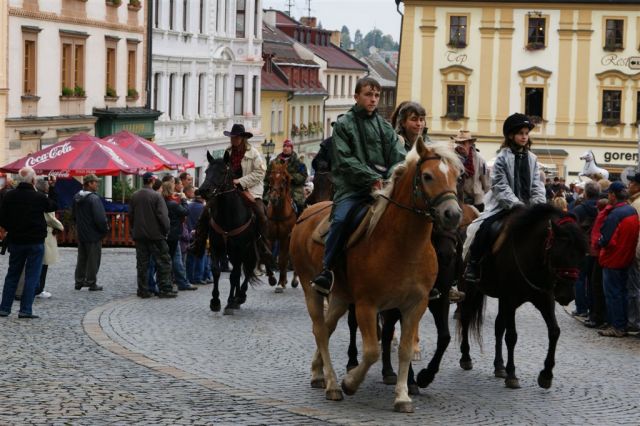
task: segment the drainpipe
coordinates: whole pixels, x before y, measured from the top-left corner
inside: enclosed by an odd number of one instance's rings
[[[396,88],[395,93],[396,91],[395,99],[397,103],[398,91],[399,78],[400,72],[399,74],[401,60],[402,44],[403,23],[404,19],[404,14],[400,10],[400,3],[404,0],[395,0],[397,7],[397,11],[401,16],[401,28],[399,44],[398,59],[398,66],[396,72]],[[395,109],[395,104],[394,107]]]
[[[153,1],[148,1],[144,3],[147,7],[147,72],[145,86],[146,93],[147,93],[145,105],[145,109],[150,109],[151,103],[151,92],[152,70],[152,34],[153,12]]]

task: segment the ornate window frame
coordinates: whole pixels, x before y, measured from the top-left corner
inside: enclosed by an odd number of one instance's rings
[[[521,111],[525,111],[526,101],[526,88],[541,88],[544,90],[543,101],[543,117],[539,117],[535,124],[543,124],[547,122],[546,118],[544,117],[547,113],[548,98],[549,92],[549,79],[553,72],[535,66],[518,71],[518,73],[521,78],[520,86],[521,92]]]
[[[626,104],[625,100],[628,99],[628,90],[630,90],[627,83],[631,76],[620,71],[616,70],[609,70],[595,75],[599,82],[598,86],[598,120],[597,125],[607,127],[620,127],[626,125],[623,121],[626,111]],[[612,122],[604,121],[602,115],[604,91],[609,91],[607,90],[621,91],[620,119],[619,122]]]
[[[468,78],[474,73],[472,69],[459,65],[453,65],[445,68],[441,68],[440,72],[442,76],[442,114],[440,118],[444,121],[462,121],[466,123],[468,119],[469,90],[470,83]],[[459,85],[464,86],[465,90],[464,109],[464,114],[460,117],[452,117],[447,114],[448,88],[451,85]]]
[[[616,51],[622,51],[625,49],[627,33],[628,29],[628,21],[626,16],[602,16],[602,46],[603,50],[615,52]],[[623,21],[622,42],[622,46],[607,46],[606,33],[607,35],[607,20],[618,20]]]
[[[446,24],[446,42],[447,47],[454,49],[462,49],[467,47],[469,43],[469,29],[471,17],[470,13],[453,13],[447,13]],[[452,42],[451,35],[451,21],[453,17],[462,17],[466,18],[466,29],[465,33],[464,40],[460,40],[457,44]]]

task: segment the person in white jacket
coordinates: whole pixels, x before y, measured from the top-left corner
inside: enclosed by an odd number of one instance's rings
[[[462,256],[470,255],[464,275],[464,279],[469,282],[476,283],[480,282],[480,264],[487,247],[491,224],[503,217],[516,206],[537,204],[546,202],[544,183],[540,179],[537,157],[530,150],[532,142],[529,136],[529,132],[535,126],[527,116],[519,113],[515,113],[508,117],[503,124],[503,134],[505,139],[493,167],[491,177],[491,190],[486,194],[484,199],[485,209],[479,218],[469,225]]]

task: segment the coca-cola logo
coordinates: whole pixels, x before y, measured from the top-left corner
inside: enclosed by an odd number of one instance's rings
[[[113,149],[106,145],[102,144],[101,147],[111,158],[113,161],[117,163],[124,168],[128,168],[129,166]]]
[[[69,142],[67,142],[61,145],[52,147],[49,151],[42,154],[38,156],[32,157],[28,157],[26,161],[26,166],[33,167],[37,165],[61,156],[70,152],[74,149]]]

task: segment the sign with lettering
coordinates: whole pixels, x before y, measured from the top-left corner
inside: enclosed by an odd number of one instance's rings
[[[70,143],[67,142],[60,146],[54,147],[48,151],[36,157],[31,157],[27,158],[26,162],[26,166],[33,167],[39,164],[50,160],[56,158],[73,150],[73,148]]]
[[[602,57],[601,64],[605,66],[612,66],[623,67],[627,66],[631,69],[640,69],[640,56],[622,57],[615,54],[610,54]]]
[[[456,52],[452,51],[447,51],[446,54],[446,60],[450,63],[454,63],[460,65],[464,64],[467,60],[468,59],[466,54]]]
[[[629,68],[636,70],[640,70],[640,56],[634,56],[629,58]]]

